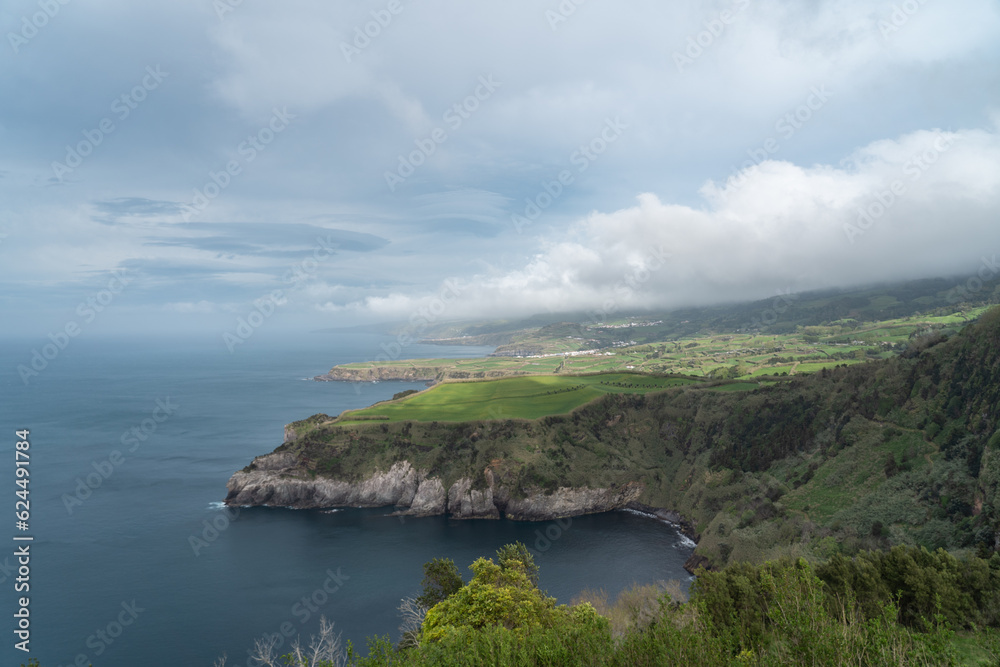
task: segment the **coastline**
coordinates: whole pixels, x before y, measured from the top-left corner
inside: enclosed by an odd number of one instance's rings
[[[407,461],[398,461],[386,471],[377,471],[357,482],[311,476],[301,468],[297,457],[287,452],[276,452],[255,458],[250,466],[232,475],[227,484],[226,506],[247,507],[258,506],[297,509],[391,508],[393,516],[430,516],[445,515],[455,519],[498,519],[502,517],[516,521],[541,522],[614,511],[624,511],[661,521],[675,527],[696,548],[700,537],[689,519],[674,510],[647,505],[638,500],[645,488],[643,484],[634,482],[603,488],[581,488],[561,487],[548,494],[539,490],[532,493],[512,493],[511,489],[497,483],[488,470],[484,476],[485,485],[464,477],[447,486],[441,479],[424,470],[417,470]],[[708,567],[711,563],[704,557],[693,552],[683,567],[692,575],[698,567]]]

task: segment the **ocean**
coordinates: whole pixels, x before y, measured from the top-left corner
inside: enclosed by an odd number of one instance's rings
[[[691,577],[681,568],[693,545],[669,524],[621,511],[543,523],[390,517],[390,509],[294,510],[278,508],[223,509],[226,482],[233,472],[282,443],[284,424],[321,412],[333,415],[382,400],[420,383],[336,383],[311,380],[335,364],[373,359],[390,339],[372,334],[336,333],[274,339],[252,338],[230,353],[220,339],[73,339],[25,383],[17,373],[48,340],[0,340],[0,419],[5,444],[2,487],[13,515],[16,495],[15,431],[29,429],[30,515],[27,530],[19,530],[10,516],[6,549],[0,550],[0,581],[6,625],[2,664],[16,666],[36,656],[44,667],[78,665],[141,667],[209,666],[224,654],[230,667],[246,665],[255,638],[278,634],[284,648],[296,634],[306,643],[324,615],[358,648],[368,636],[387,635],[398,640],[399,599],[419,593],[423,563],[435,557],[452,558],[468,580],[470,562],[518,539],[535,551],[542,587],[564,604],[584,589],[602,589],[613,595],[632,584],[677,579],[686,589]],[[482,356],[488,348],[413,345],[403,352],[408,357]],[[15,650],[17,597],[30,596],[30,654]],[[15,592],[18,576],[17,547],[30,544],[29,592]],[[32,542],[14,542],[13,536],[32,536]]]

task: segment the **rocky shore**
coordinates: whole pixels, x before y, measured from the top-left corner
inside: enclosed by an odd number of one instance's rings
[[[335,381],[358,382],[391,381],[416,382],[431,382],[436,381],[443,371],[444,367],[430,366],[374,366],[366,368],[347,368],[338,366],[331,369],[328,373],[313,377],[317,381]]]
[[[467,380],[496,379],[529,374],[524,371],[497,370],[493,371],[463,371],[441,366],[410,366],[388,365],[386,366],[372,366],[363,368],[335,367],[325,374],[316,376],[312,379],[319,381],[370,382],[390,382],[394,381],[405,382],[439,382],[445,380]]]
[[[686,536],[696,542],[700,539],[692,523],[676,511],[650,506],[638,501],[645,489],[642,483],[632,482],[606,487],[561,487],[549,492],[538,489],[515,489],[498,482],[492,469],[486,468],[477,479],[466,476],[449,483],[427,470],[417,469],[407,460],[398,461],[386,470],[376,470],[363,479],[351,481],[319,476],[294,453],[280,450],[256,457],[248,467],[232,475],[227,484],[226,504],[230,506],[269,506],[301,509],[346,507],[393,508],[395,514],[405,516],[449,515],[461,519],[498,519],[502,517],[523,521],[542,521],[619,510],[631,510],[674,525]],[[684,567],[690,572],[711,565],[703,556],[693,554]],[[299,435],[292,424],[285,426],[285,443],[293,442]]]
[[[293,454],[281,451],[255,458],[249,469],[235,473],[228,482],[226,504],[233,506],[278,506],[298,508],[357,507],[395,507],[401,514],[421,516],[447,514],[457,518],[498,518],[502,516],[516,520],[540,521],[627,508],[639,498],[643,485],[631,483],[614,488],[559,488],[549,494],[542,492],[524,494],[494,483],[493,475],[487,469],[479,483],[465,476],[447,487],[441,479],[422,470],[415,470],[408,461],[397,462],[385,471],[377,471],[365,479],[353,482],[314,476],[303,468]]]

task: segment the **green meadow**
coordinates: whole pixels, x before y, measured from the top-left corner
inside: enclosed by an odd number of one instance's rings
[[[455,359],[407,359],[346,364],[333,368],[330,373],[376,373],[376,377],[391,377],[420,369],[420,377],[433,377],[440,381],[558,374],[575,375],[616,372],[632,372],[707,378],[752,380],[769,375],[804,375],[835,367],[888,358],[905,348],[912,337],[961,325],[982,313],[985,307],[943,315],[917,315],[866,323],[849,320],[839,320],[821,325],[799,326],[793,331],[770,333],[701,332],[673,339],[629,345],[620,340],[616,347],[607,347],[607,340],[563,336],[567,327],[574,327],[587,336],[611,336],[602,328],[579,325],[555,325],[539,331],[519,332],[513,336],[520,341],[506,347],[533,347],[551,356],[502,356]],[[625,339],[636,333],[615,334]],[[357,379],[348,375],[339,379]],[[595,349],[593,353],[580,352]]]
[[[553,375],[523,376],[484,381],[448,381],[398,400],[382,402],[367,408],[343,413],[336,423],[346,425],[370,421],[459,421],[513,419],[534,419],[550,415],[564,414],[605,394],[622,393],[647,393],[700,382],[692,378],[644,375],[629,373],[609,373],[577,376]]]

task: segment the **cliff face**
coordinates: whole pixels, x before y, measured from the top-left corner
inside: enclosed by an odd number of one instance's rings
[[[392,365],[363,368],[334,367],[327,374],[315,376],[313,380],[322,381],[369,382],[378,381],[433,382],[451,379],[459,380],[468,379],[495,379],[528,374],[524,371],[497,370],[493,371],[463,371],[443,366],[403,366]]]
[[[432,366],[394,366],[376,366],[368,368],[347,368],[339,366],[332,368],[329,373],[313,378],[319,381],[340,381],[357,382],[390,381],[424,382],[435,381],[444,370],[444,367]]]
[[[630,483],[617,488],[559,488],[550,495],[540,494],[532,494],[522,498],[511,498],[507,489],[503,487],[498,488],[497,500],[502,506],[507,517],[518,520],[546,520],[554,518],[601,512],[625,508],[630,503],[638,499],[643,489],[641,484]]]
[[[509,488],[495,485],[493,475],[484,472],[485,488],[473,489],[474,481],[467,477],[459,479],[447,489],[441,479],[414,469],[408,461],[396,462],[387,472],[378,471],[357,483],[311,476],[292,453],[276,452],[254,459],[250,470],[235,473],[228,482],[226,504],[232,506],[279,506],[299,508],[315,508],[345,506],[360,507],[398,507],[402,514],[424,516],[448,513],[457,518],[498,518],[502,515],[515,520],[543,520],[622,509],[636,501],[644,489],[641,484],[631,483],[615,488],[560,488],[552,493],[513,494]]]

